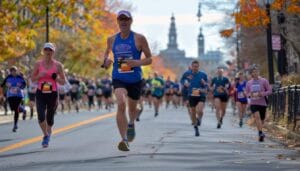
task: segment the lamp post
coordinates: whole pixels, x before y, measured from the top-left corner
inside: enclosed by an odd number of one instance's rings
[[[49,6],[47,2],[46,9],[46,42],[49,42]]]
[[[272,32],[271,23],[270,6],[270,2],[271,1],[267,0],[266,6],[266,10],[267,16],[268,16],[270,21],[267,25],[267,30],[266,28],[267,36],[267,47],[268,63],[269,79],[270,84],[274,84],[274,77],[273,60],[272,43]]]
[[[285,16],[281,11],[279,14],[278,12],[277,18],[279,26],[280,38],[281,48],[278,53],[278,62],[277,67],[278,65],[278,71],[281,76],[287,74],[288,74],[287,65],[286,51],[285,48],[286,40],[283,35],[284,33],[285,35],[286,30],[284,25],[285,21]]]

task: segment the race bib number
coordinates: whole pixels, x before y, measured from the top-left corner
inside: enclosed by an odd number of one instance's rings
[[[238,95],[238,99],[242,99],[246,97],[244,93],[245,92],[239,92]]]
[[[251,87],[251,92],[260,92],[261,90],[261,88],[259,84],[253,84]]]
[[[96,91],[97,95],[102,95],[102,89],[98,88],[100,89],[97,89],[97,93]]]
[[[52,83],[48,82],[44,82],[42,85],[42,93],[52,93]]]
[[[222,87],[218,87],[217,90],[218,93],[224,93],[225,92],[223,88]]]
[[[200,96],[200,89],[193,88],[192,90],[192,94],[190,95],[195,96]]]
[[[75,84],[73,84],[71,90],[74,94],[75,93],[78,91],[78,86]]]
[[[95,95],[94,94],[94,90],[93,89],[89,89],[88,91],[88,95],[91,96]]]
[[[124,58],[118,58],[118,72],[121,73],[131,73],[135,71],[125,62]],[[132,57],[128,57],[130,58],[125,58],[128,59],[132,59]]]
[[[17,87],[11,87],[10,90],[9,90],[11,94],[17,94],[18,93],[18,89],[20,88]]]

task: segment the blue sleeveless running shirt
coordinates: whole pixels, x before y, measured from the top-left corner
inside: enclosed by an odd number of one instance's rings
[[[136,83],[142,80],[142,71],[141,67],[137,67],[131,68],[124,62],[124,59],[129,59],[140,60],[141,58],[141,51],[139,51],[136,47],[134,37],[134,32],[131,31],[130,34],[127,39],[122,39],[119,32],[118,34],[117,34],[114,42],[112,50],[114,55],[114,61],[112,74],[112,78],[116,80],[119,80],[126,83]]]

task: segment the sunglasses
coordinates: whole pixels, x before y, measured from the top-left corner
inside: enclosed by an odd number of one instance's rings
[[[52,49],[48,48],[44,48],[44,51],[54,51]]]
[[[119,21],[127,21],[131,20],[131,18],[123,17],[118,18]]]

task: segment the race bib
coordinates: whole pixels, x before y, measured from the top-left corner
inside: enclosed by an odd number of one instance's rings
[[[17,94],[18,93],[18,89],[20,88],[17,87],[11,87],[10,90],[9,90],[11,94]]]
[[[261,90],[260,84],[253,84],[251,87],[251,92],[260,92]]]
[[[95,95],[94,94],[94,90],[93,89],[89,89],[88,91],[88,95],[91,96]]]
[[[193,88],[192,91],[191,97],[192,96],[200,96],[200,89]]]
[[[135,71],[125,62],[124,58],[118,58],[118,72],[121,73],[131,73]],[[132,57],[128,57],[130,58],[125,58],[128,59],[132,59]]]
[[[239,92],[238,95],[238,99],[242,99],[246,97],[244,93],[245,92]]]
[[[224,93],[225,92],[223,88],[219,86],[217,89],[217,92],[220,93]]]
[[[75,93],[78,91],[78,86],[75,84],[73,84],[71,90],[74,94]]]
[[[95,92],[99,95],[102,95],[102,89],[98,88],[100,89],[97,89],[97,92]]]
[[[42,85],[42,93],[52,93],[52,83],[48,82],[44,82]]]

